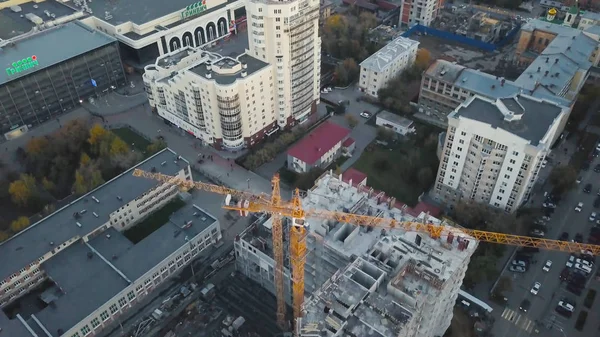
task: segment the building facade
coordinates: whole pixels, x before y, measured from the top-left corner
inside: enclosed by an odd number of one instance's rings
[[[143,178],[134,177],[129,170],[24,230],[0,245],[0,252],[9,260],[0,267],[0,306],[5,307],[34,290],[43,282],[52,284],[40,297],[48,306],[33,313],[26,319],[18,315],[10,318],[0,310],[0,323],[2,330],[11,336],[27,336],[33,332],[51,331],[52,336],[79,337],[92,336],[114,323],[154,289],[180,270],[202,251],[221,239],[219,221],[195,205],[177,212],[170,218],[173,222],[165,225],[139,242],[132,242],[123,233],[175,198],[179,193],[178,187]],[[168,148],[135,166],[146,171],[154,171],[188,180],[192,179],[189,163]],[[182,235],[173,235],[174,230]]]
[[[273,80],[275,96],[275,112],[278,124],[281,128],[305,122],[310,114],[315,113],[320,94],[320,75],[321,41],[319,33],[320,0],[298,0],[282,2],[274,2],[263,0],[246,0],[245,5],[248,19],[249,55],[270,64],[275,67],[275,74]]]
[[[429,26],[433,22],[444,5],[444,0],[406,0],[401,3],[399,19],[399,26],[408,27],[418,24],[425,26]]]
[[[370,96],[377,98],[379,90],[387,85],[387,83],[402,72],[403,70],[412,66],[416,58],[419,42],[400,36],[369,57],[360,64],[360,75],[359,86],[360,90]]]
[[[17,138],[31,126],[59,118],[63,114],[78,106],[89,97],[96,96],[125,85],[126,80],[116,40],[103,33],[95,31],[77,21],[35,33],[24,35],[0,43],[1,58],[7,67],[0,77],[0,130],[6,139]],[[58,47],[62,41],[72,41],[72,44],[64,48]]]
[[[404,136],[408,134],[416,131],[413,125],[414,124],[412,120],[403,117],[386,111],[380,111],[376,116],[376,125],[379,126],[384,127],[400,135]]]
[[[252,146],[260,141],[263,137],[274,133],[279,129],[275,112],[275,97],[273,80],[275,76],[273,66],[246,54],[233,58],[205,52],[198,48],[186,47],[158,58],[155,64],[146,66],[143,77],[150,106],[155,109],[158,115],[209,145],[219,149],[235,150]]]
[[[476,96],[461,104],[448,118],[448,128],[435,184],[434,194],[436,199],[450,207],[462,200],[470,200],[497,208],[509,213],[516,211],[528,198],[537,179],[540,167],[560,129],[564,118],[568,115],[569,109],[550,101],[519,94],[512,97],[493,100]]]

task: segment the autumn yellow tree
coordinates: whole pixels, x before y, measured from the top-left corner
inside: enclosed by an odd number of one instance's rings
[[[347,28],[347,25],[346,20],[342,15],[336,14],[331,16],[326,20],[325,27],[325,29],[335,34],[341,34],[345,32]]]
[[[41,154],[45,151],[47,150],[49,144],[47,139],[44,137],[35,137],[37,138],[33,138],[25,145],[25,150],[28,155],[36,156]]]
[[[73,185],[73,192],[78,195],[82,195],[86,193],[104,183],[104,180],[100,171],[97,167],[93,166],[79,168],[75,173],[75,181]]]
[[[9,193],[13,202],[20,206],[26,206],[37,193],[36,182],[34,177],[30,175],[26,174],[22,174],[19,179],[9,184]]]
[[[6,240],[10,237],[9,234],[4,231],[0,231],[0,242],[2,242]]]
[[[129,152],[129,148],[127,144],[120,138],[115,136],[112,141],[111,144],[110,151],[110,155],[113,156],[125,154]]]
[[[110,133],[99,124],[94,124],[90,130],[89,133],[88,143],[93,146],[97,145],[103,139]]]
[[[30,225],[30,223],[29,218],[25,217],[26,216],[22,216],[14,220],[11,224],[11,230],[15,233],[17,233],[26,228]]]
[[[81,154],[80,161],[80,166],[84,166],[88,165],[91,161],[91,160],[90,156],[86,153],[85,152]]]
[[[431,55],[430,53],[427,49],[421,48],[417,51],[416,61],[415,59],[415,65],[419,68],[424,70],[428,67],[431,61]]]
[[[45,176],[42,180],[42,184],[45,190],[49,192],[53,191],[55,188],[55,184],[47,178]]]

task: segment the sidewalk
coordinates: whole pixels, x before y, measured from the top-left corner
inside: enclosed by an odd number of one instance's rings
[[[158,116],[152,114],[147,104],[136,107],[125,113],[109,115],[105,115],[105,124],[128,124],[138,132],[151,139],[155,139],[158,135],[162,135],[170,148],[191,162],[192,167],[214,183],[224,185],[234,189],[243,190],[251,190],[257,193],[266,193],[271,194],[271,185],[270,181],[236,164],[233,159],[223,156],[211,147],[201,146],[200,141],[182,132],[175,127],[166,125]],[[282,188],[282,195],[286,200],[292,196],[289,189]],[[202,163],[197,163],[203,154],[205,157]],[[213,155],[213,160],[207,159],[208,155]]]

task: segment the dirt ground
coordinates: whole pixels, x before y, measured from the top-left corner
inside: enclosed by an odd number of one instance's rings
[[[476,337],[473,327],[474,322],[465,312],[460,309],[455,308],[453,318],[451,324],[451,334],[448,335],[448,337]]]

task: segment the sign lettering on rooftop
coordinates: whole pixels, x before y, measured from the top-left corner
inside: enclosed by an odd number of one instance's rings
[[[37,61],[37,56],[33,55],[33,56],[25,58],[21,60],[13,62],[10,67],[6,68],[6,72],[9,76],[20,73],[24,71],[38,66],[39,64],[38,59]]]
[[[199,14],[205,11],[207,8],[206,0],[202,0],[202,1],[197,2],[190,5],[186,7],[186,8],[181,14],[182,19],[185,19]]]

